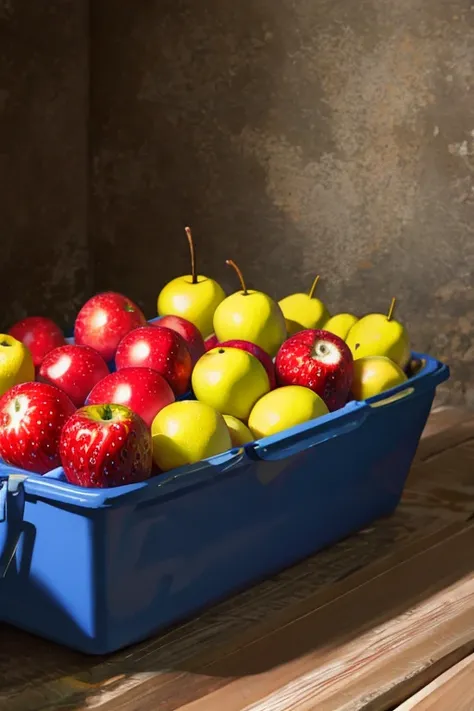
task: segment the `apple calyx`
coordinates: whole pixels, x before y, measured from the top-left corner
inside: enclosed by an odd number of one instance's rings
[[[246,296],[248,295],[248,291],[243,276],[242,272],[238,266],[233,260],[229,259],[226,260],[226,265],[231,266],[235,271],[239,279],[242,289],[242,295]]]
[[[14,430],[18,434],[21,424],[21,422],[27,411],[29,403],[28,398],[24,395],[20,395],[11,402],[7,410],[9,417],[9,421],[6,426],[8,431]]]
[[[11,343],[5,340],[3,340],[0,342],[0,346],[3,347],[11,347],[12,345]]]
[[[327,344],[323,342],[319,341],[318,341],[313,348],[313,356],[319,357],[323,357],[329,354],[330,350]]]
[[[313,346],[311,353],[311,357],[328,365],[336,365],[341,359],[341,353],[335,345],[328,341],[318,340]]]
[[[185,226],[185,232],[188,242],[190,252],[191,264],[192,284],[197,284],[198,282],[196,270],[196,265],[195,248],[191,230],[189,226]]]
[[[308,295],[310,300],[311,299],[312,299],[314,295],[317,285],[320,279],[320,275],[318,275],[315,277]]]

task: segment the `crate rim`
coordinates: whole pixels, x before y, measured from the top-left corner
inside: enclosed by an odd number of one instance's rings
[[[430,355],[413,353],[413,357],[425,363],[418,373],[403,384],[365,401],[351,401],[339,410],[272,436],[256,440],[242,448],[233,448],[219,455],[202,460],[196,464],[183,466],[136,484],[115,487],[107,489],[93,489],[80,487],[61,480],[62,467],[55,469],[42,476],[0,462],[0,483],[13,476],[23,483],[26,495],[53,503],[83,508],[98,509],[167,496],[183,489],[193,488],[223,474],[228,474],[255,459],[271,459],[266,453],[273,448],[288,449],[289,442],[296,441],[300,451],[305,448],[306,439],[310,436],[321,441],[343,434],[345,430],[358,426],[381,400],[389,402],[398,394],[402,401],[405,391],[417,392],[428,387],[434,391],[437,385],[449,377],[449,367]]]

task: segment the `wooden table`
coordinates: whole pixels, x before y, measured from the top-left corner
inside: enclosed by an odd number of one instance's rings
[[[207,612],[200,617],[157,638],[108,658],[89,658],[0,625],[0,711],[80,710],[124,711],[384,711],[388,709],[426,711],[474,711],[474,525],[474,415],[447,408],[433,412],[418,450],[401,505],[393,516]]]

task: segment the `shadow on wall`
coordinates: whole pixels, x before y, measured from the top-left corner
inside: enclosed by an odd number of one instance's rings
[[[111,0],[90,3],[89,26],[84,2],[71,0],[25,11],[20,3],[12,0],[0,8],[0,185],[3,191],[1,276],[8,303],[8,322],[38,310],[69,324],[83,299],[94,290],[112,288],[129,293],[152,317],[158,292],[166,281],[189,270],[184,224],[191,224],[197,243],[201,271],[218,279],[229,292],[238,286],[224,263],[229,256],[239,262],[249,284],[279,297],[310,286],[316,271],[322,275],[320,293],[331,311],[385,311],[393,294],[399,298],[398,316],[408,325],[416,349],[444,358],[453,366],[448,398],[474,405],[474,317],[472,213],[474,204],[474,103],[470,100],[474,57],[474,13],[464,1],[380,0],[376,1],[246,0],[236,3],[151,0],[122,4]],[[92,166],[87,176],[87,139]],[[86,97],[89,60],[90,106]]]
[[[363,2],[320,2],[245,0],[237,4],[147,1],[138,7],[105,0],[92,6],[92,67],[91,133],[93,162],[92,238],[97,288],[121,288],[137,299],[152,316],[158,291],[165,280],[189,270],[183,226],[190,222],[197,240],[201,271],[217,278],[230,291],[237,285],[223,263],[230,256],[241,265],[249,283],[278,297],[309,286],[316,271],[322,273],[321,292],[330,310],[385,311],[393,295],[399,296],[399,317],[407,323],[417,350],[428,350],[454,364],[450,398],[474,402],[474,356],[471,352],[474,324],[471,273],[473,267],[471,133],[474,129],[474,108],[468,100],[474,59],[474,13],[463,3]]]
[[[86,114],[88,83],[87,29],[87,3],[82,0],[49,0],[43,3],[3,0],[0,4],[0,236],[0,278],[2,298],[0,328],[5,329],[22,316],[44,312],[64,325],[69,322],[92,286],[88,264],[87,235],[87,133]]]
[[[290,109],[291,93],[285,71],[288,61],[286,35],[293,13],[283,6],[274,18],[265,3],[245,2],[232,6],[215,1],[204,5],[192,3],[149,3],[139,12],[129,4],[119,8],[106,1],[93,6],[93,65],[96,69],[92,92],[94,172],[93,246],[97,268],[96,283],[101,288],[125,284],[148,311],[155,308],[156,295],[167,279],[190,270],[183,226],[190,222],[197,242],[200,270],[217,278],[229,292],[238,288],[233,274],[225,266],[225,259],[231,257],[242,265],[252,286],[278,292],[282,274],[298,274],[301,268],[304,237],[297,223],[284,214],[267,189],[268,167],[254,152],[251,144],[266,133],[268,122],[281,122]],[[319,125],[319,139],[326,144],[330,137]],[[304,285],[313,278],[313,269],[305,275]]]

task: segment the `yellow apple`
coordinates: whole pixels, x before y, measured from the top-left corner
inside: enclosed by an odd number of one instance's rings
[[[12,336],[5,334],[0,334],[0,395],[2,395],[8,390],[15,385],[26,382],[34,381],[35,377],[35,371],[32,356],[29,350],[23,343]]]
[[[365,356],[354,361],[352,393],[356,400],[365,400],[381,393],[407,381],[407,376],[399,366],[386,356]]]
[[[358,320],[349,332],[346,342],[353,355],[354,359],[358,359],[367,356],[379,355],[388,357],[404,370],[409,361],[411,352],[408,334],[404,326],[392,318],[395,305],[395,299],[392,300],[388,315],[377,313],[371,313]]]
[[[186,231],[191,253],[192,274],[188,275],[177,277],[166,284],[161,291],[157,300],[157,310],[159,316],[175,315],[186,319],[194,324],[200,331],[204,339],[210,336],[213,331],[213,319],[216,308],[225,298],[225,293],[217,282],[207,277],[196,273],[194,244],[192,238],[191,231],[187,226]]]
[[[255,438],[260,438],[275,434],[284,430],[322,416],[328,414],[329,410],[322,399],[315,393],[308,388],[302,386],[292,385],[278,388],[263,396],[256,404],[250,414],[248,425]]]
[[[214,313],[214,331],[219,342],[224,342],[230,340],[246,340],[259,346],[273,358],[288,334],[282,311],[276,302],[263,292],[247,289],[241,271],[232,260],[227,260],[227,264],[231,265],[236,271],[241,282],[242,290],[230,295],[221,302]]]
[[[356,316],[350,313],[340,313],[333,316],[325,323],[323,329],[338,336],[343,340],[346,340],[349,332],[358,320]]]
[[[232,448],[232,440],[226,424],[221,414],[207,404],[192,400],[175,402],[163,408],[154,418],[151,429],[153,446],[153,458],[157,466],[164,472],[182,466],[195,463],[207,458],[220,454]]]
[[[286,320],[288,334],[291,335],[301,330],[310,329],[318,329],[322,328],[330,316],[326,307],[320,299],[314,297],[315,290],[320,277],[316,275],[309,293],[295,293],[283,298],[278,302],[281,309]]]
[[[218,346],[204,354],[195,365],[192,375],[192,389],[197,399],[211,406],[221,413],[233,416],[245,422],[248,418],[251,410],[257,400],[270,390],[269,378],[265,369],[258,359],[246,351],[236,348]]]
[[[302,325],[290,319],[286,318],[285,319],[286,326],[287,332],[287,336],[289,337],[297,333],[302,330],[303,330]]]
[[[233,446],[236,447],[241,447],[245,444],[253,441],[254,437],[246,425],[241,420],[229,415],[223,415],[224,419],[229,430]]]

